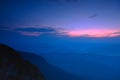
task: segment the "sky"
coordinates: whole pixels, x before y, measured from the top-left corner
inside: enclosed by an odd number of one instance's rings
[[[107,44],[112,42],[115,46],[119,44],[120,36],[120,0],[23,0],[25,1],[19,0],[0,0],[0,34],[1,38],[0,39],[0,43],[3,43],[11,45],[16,48],[20,50],[22,50],[33,51],[39,52],[39,50],[34,48],[33,50],[31,48],[34,46],[41,47],[40,45],[42,45],[41,51],[42,49],[46,50],[49,52],[57,51],[61,52],[60,47],[64,52],[73,49],[72,50],[77,52],[78,51],[79,53],[79,46],[82,44],[86,48],[91,48],[87,45],[86,47],[86,44],[91,43],[95,43],[95,45],[99,45],[102,43],[100,42]],[[70,47],[71,45],[76,47],[74,48]],[[86,51],[86,49],[82,49],[82,51]],[[27,45],[30,48],[26,48]],[[81,43],[85,43],[84,45]],[[31,47],[29,46],[34,45]]]

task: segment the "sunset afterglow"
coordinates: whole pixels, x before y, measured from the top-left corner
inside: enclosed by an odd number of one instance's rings
[[[87,37],[113,37],[120,36],[120,35],[119,31],[120,32],[119,30],[107,30],[93,29],[89,29],[85,30],[72,30],[67,32],[67,35],[73,37],[80,37],[78,36]]]
[[[1,6],[0,13],[0,48],[6,46],[6,49],[0,49],[3,57],[0,56],[0,80],[58,80],[120,80],[120,0],[0,0],[0,8]],[[14,60],[20,61],[20,65],[14,66],[13,63],[18,63]],[[5,53],[10,55],[4,55],[4,53]],[[17,69],[20,68],[21,72]],[[19,73],[21,75],[15,75]],[[40,69],[40,72],[37,71]],[[30,61],[31,63],[27,62]],[[15,53],[20,53],[18,54]]]

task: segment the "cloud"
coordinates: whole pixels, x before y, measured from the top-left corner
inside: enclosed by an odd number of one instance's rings
[[[10,30],[11,28],[7,26],[1,25],[0,26],[0,30]]]
[[[88,18],[92,19],[93,18],[97,17],[97,14],[93,14],[93,15],[88,16]]]
[[[36,28],[32,27],[34,28],[18,28],[14,30],[19,31],[23,31],[36,32],[41,32],[45,33],[50,32],[56,32],[56,30],[55,29],[51,27],[46,27]]]
[[[55,1],[67,2],[78,2],[80,0],[57,0]]]
[[[6,31],[18,33],[26,36],[40,36],[45,34],[46,35],[61,35],[65,34],[63,33],[61,28],[50,27],[44,26],[23,26],[19,27],[21,26],[15,27],[17,26],[14,27],[13,25],[12,27],[8,26],[0,25],[0,30],[4,31],[5,32]]]
[[[100,29],[102,30],[98,29],[91,29],[87,30],[75,30],[67,31],[66,34],[71,37],[98,37],[96,38],[100,37],[98,38],[103,37],[115,37],[120,36],[120,31],[118,30],[112,30],[106,29],[108,30]]]
[[[29,28],[16,28],[15,31],[23,35],[30,36],[38,36],[46,34],[49,35],[56,35],[60,34],[58,29],[51,27],[42,27],[36,28],[33,27]]]
[[[42,34],[39,32],[31,32],[23,31],[19,31],[17,32],[23,35],[30,36],[40,36]]]
[[[112,34],[120,34],[120,30],[119,32],[115,32]]]
[[[107,29],[103,30],[105,29],[91,29],[85,30],[79,29],[81,30],[77,29],[79,30],[67,30],[62,28],[61,30],[61,28],[51,27],[43,26],[45,27],[39,26],[35,27],[37,26],[32,26],[28,27],[30,26],[23,27],[13,28],[2,26],[0,25],[1,26],[0,29],[0,30],[13,32],[18,33],[22,35],[29,36],[38,37],[36,36],[49,35],[61,36],[76,37],[115,37],[120,36],[120,30],[115,30]]]
[[[120,31],[116,31],[118,32],[111,33],[110,36],[113,37],[120,36]]]
[[[82,1],[80,0],[40,0],[43,2],[54,2],[59,4],[64,3],[77,3],[78,1]]]

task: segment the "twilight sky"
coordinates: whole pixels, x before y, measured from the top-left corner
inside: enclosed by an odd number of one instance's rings
[[[49,34],[53,33],[57,34],[57,33],[61,35],[65,35],[73,37],[83,36],[88,37],[109,37],[120,36],[120,1],[118,0],[42,0],[36,1],[38,0],[22,1],[11,0],[13,1],[6,0],[2,0],[0,4],[1,4],[1,12],[3,13],[0,13],[0,23],[1,27],[0,29],[15,29],[14,31],[27,36],[39,36],[44,33],[48,33]],[[19,30],[15,30],[18,28],[19,28]],[[45,32],[44,30],[45,28]]]
[[[0,43],[4,43],[13,45],[19,49],[19,48],[26,49],[26,45],[30,45],[30,44],[34,46],[35,44],[40,47],[41,44],[43,48],[49,52],[51,52],[48,50],[52,50],[51,48],[55,49],[59,51],[61,50],[55,48],[59,47],[58,48],[62,47],[63,52],[63,48],[67,46],[68,50],[72,49],[73,48],[68,45],[64,45],[70,43],[74,46],[76,46],[73,51],[75,51],[79,50],[79,47],[82,44],[79,43],[83,41],[85,44],[85,48],[88,41],[89,42],[88,38],[91,39],[96,38],[98,41],[94,40],[91,42],[95,42],[95,43],[100,40],[103,42],[103,37],[105,42],[116,43],[115,47],[118,41],[119,44],[120,32],[120,0],[23,0],[25,1],[19,0],[0,0],[0,34],[1,38],[0,39]],[[29,49],[32,51],[32,47],[28,49],[29,52]],[[22,44],[26,44],[24,46],[24,48]],[[35,48],[33,51],[37,51]],[[80,37],[85,37],[81,39]],[[108,39],[108,38],[112,38],[112,39]],[[83,51],[85,50],[87,49],[83,49]],[[47,45],[45,46],[42,45]],[[87,47],[88,49],[88,44]]]

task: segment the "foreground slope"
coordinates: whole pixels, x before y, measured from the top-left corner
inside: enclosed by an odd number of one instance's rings
[[[13,49],[8,46],[1,44],[0,45],[0,80],[45,80],[45,79],[42,73],[40,72],[38,67],[33,64],[29,61],[28,60],[24,60],[20,54]]]

